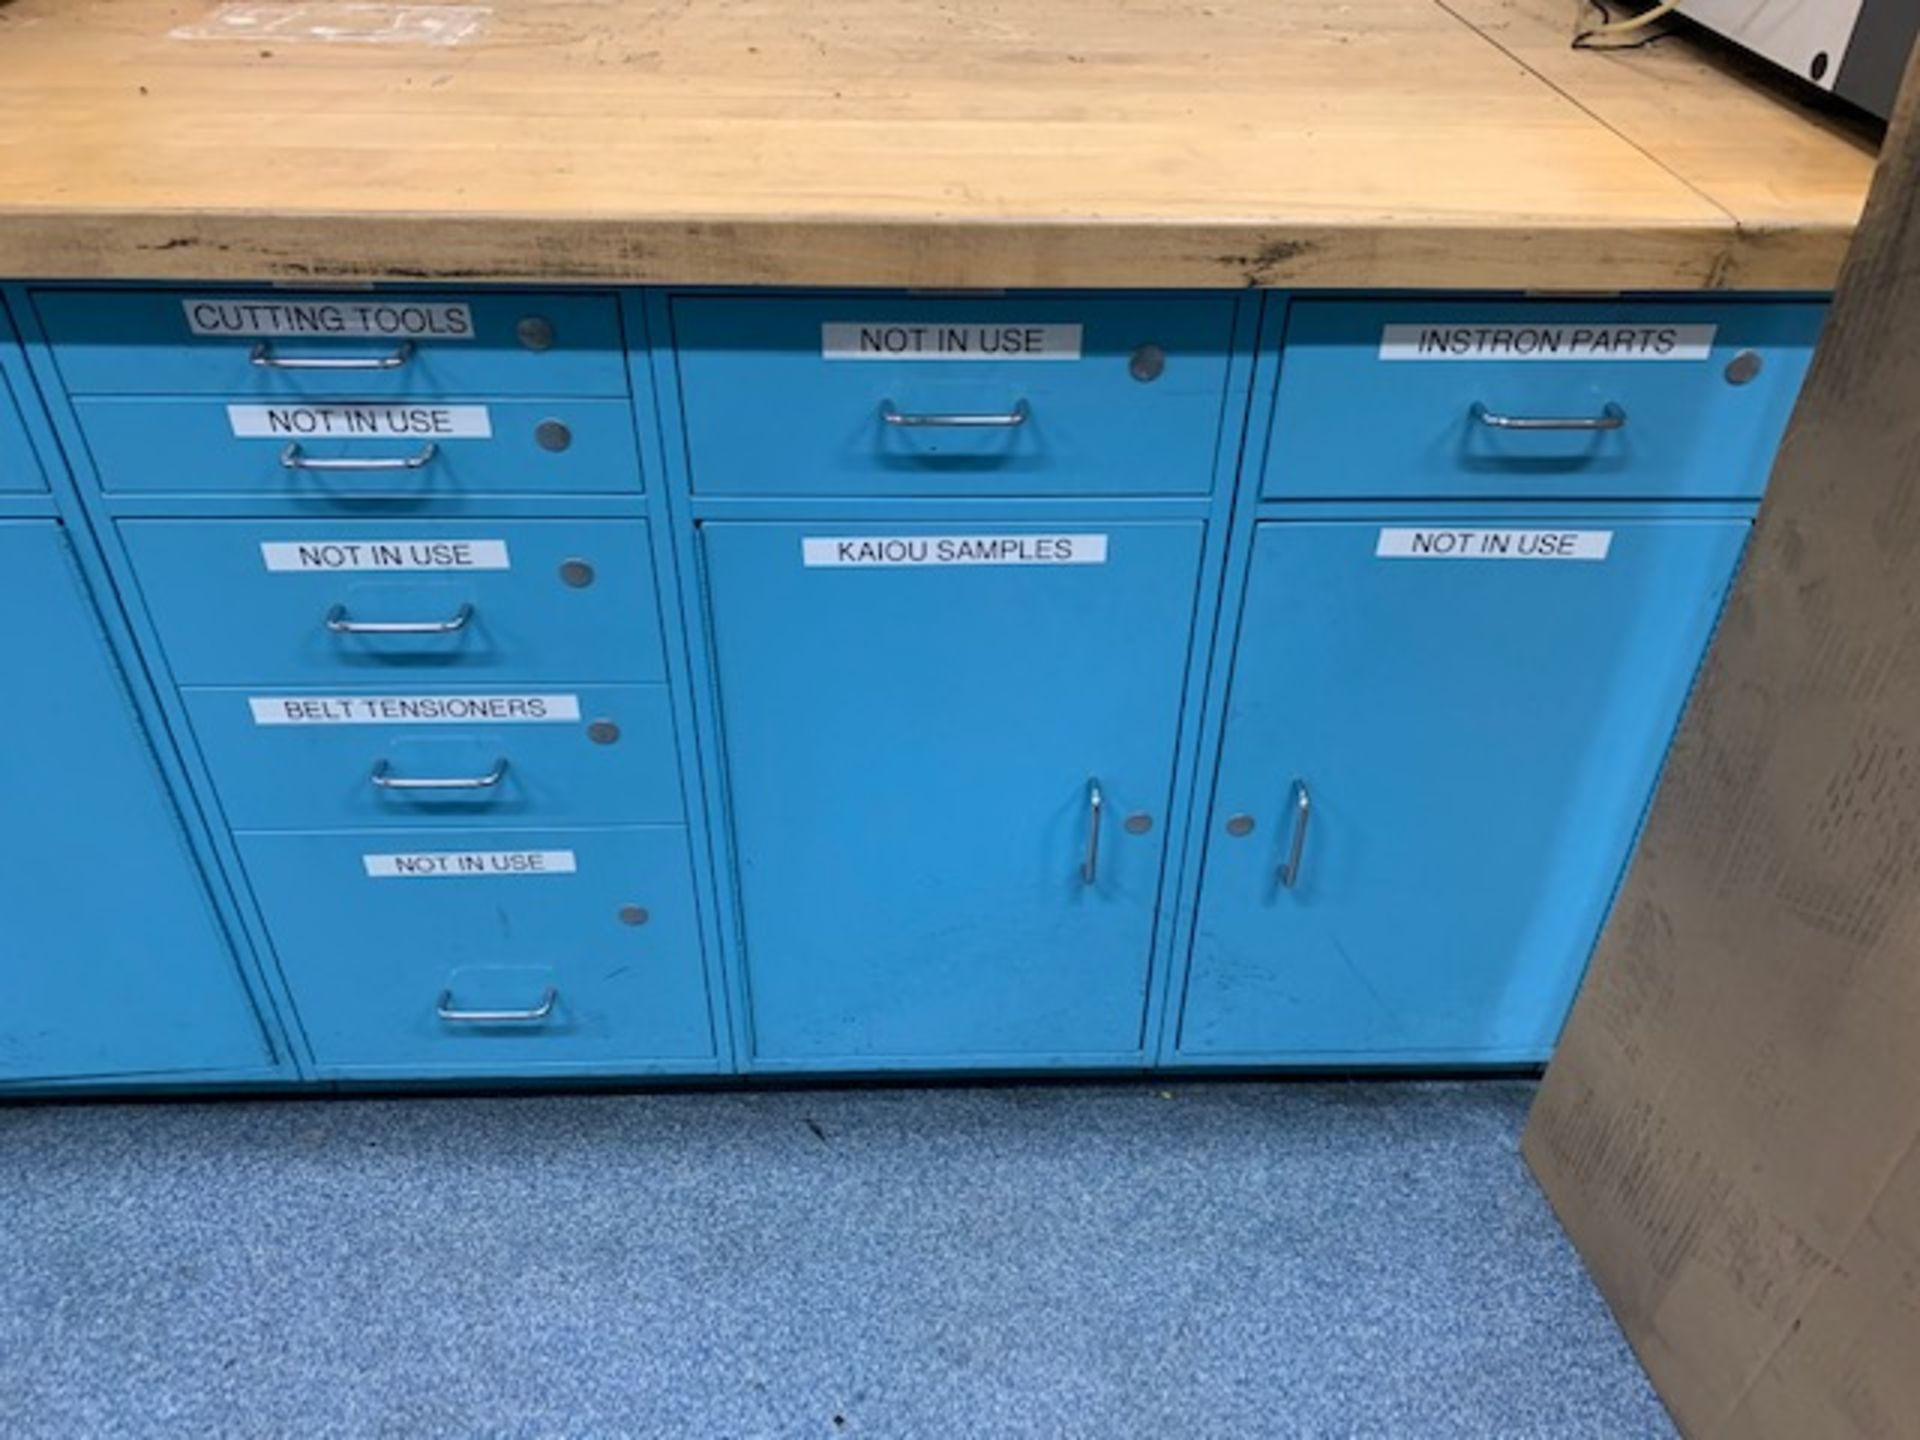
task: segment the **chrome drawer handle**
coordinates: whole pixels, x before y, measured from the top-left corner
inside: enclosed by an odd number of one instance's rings
[[[349,618],[345,605],[335,604],[328,612],[324,621],[327,631],[338,634],[369,635],[428,635],[453,633],[464,629],[471,620],[474,608],[471,603],[463,603],[454,615],[445,620],[413,622],[383,622],[355,621]]]
[[[1604,406],[1600,415],[1584,417],[1540,417],[1505,415],[1490,411],[1482,403],[1476,402],[1470,407],[1470,416],[1480,424],[1490,428],[1519,431],[1610,431],[1624,428],[1628,416],[1620,405],[1610,402]]]
[[[1087,783],[1088,828],[1085,854],[1079,871],[1084,886],[1092,886],[1096,882],[1099,853],[1100,825],[1104,801],[1102,789],[1097,778],[1090,778]]]
[[[1028,404],[1024,399],[1017,402],[1011,411],[1003,413],[912,413],[899,411],[890,399],[880,402],[880,417],[886,425],[909,428],[919,427],[1008,428],[1024,425],[1030,413]]]
[[[441,991],[436,1006],[437,1015],[445,1023],[538,1023],[552,1016],[558,997],[557,988],[549,986],[545,990],[539,1004],[529,1009],[498,1010],[457,1008],[451,989]]]
[[[1288,858],[1276,875],[1281,888],[1294,889],[1300,877],[1303,855],[1308,833],[1312,804],[1310,790],[1305,780],[1295,779],[1294,784],[1294,824]]]
[[[407,457],[317,459],[305,456],[298,442],[287,444],[280,457],[281,466],[291,470],[323,472],[346,471],[409,471],[423,468],[436,458],[438,446],[430,441],[415,455]]]
[[[285,358],[274,356],[270,342],[263,341],[253,346],[249,358],[252,365],[257,367],[290,370],[369,371],[392,370],[406,365],[414,356],[415,346],[411,340],[402,343],[389,355],[369,357],[307,357]]]
[[[507,774],[508,762],[504,757],[497,760],[488,773],[478,776],[431,778],[407,778],[393,775],[388,761],[383,758],[376,762],[369,776],[370,783],[380,789],[399,791],[460,791],[490,789],[499,785]]]

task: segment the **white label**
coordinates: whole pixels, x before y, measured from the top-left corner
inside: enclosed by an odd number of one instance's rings
[[[482,405],[359,404],[355,405],[273,405],[233,404],[226,407],[232,433],[235,437],[292,439],[311,438],[360,439],[417,438],[492,438],[489,409]]]
[[[1385,324],[1378,357],[1384,361],[1456,360],[1462,361],[1577,360],[1701,361],[1709,357],[1718,327],[1710,324]]]
[[[471,313],[467,303],[427,303],[386,300],[375,297],[243,298],[200,297],[180,302],[193,335],[259,338],[316,337],[377,337],[398,340],[470,341],[475,337]]]
[[[248,702],[255,725],[328,725],[450,723],[535,723],[579,721],[581,708],[576,694],[443,694],[334,696],[287,695],[250,697]]]
[[[224,4],[201,21],[171,30],[170,39],[191,41],[234,40],[253,42],[296,43],[452,46],[476,34],[493,11],[491,6],[371,3],[367,0],[249,0]]]
[[[509,570],[510,564],[506,541],[492,539],[426,540],[396,539],[355,541],[323,540],[292,542],[262,542],[260,546],[266,570],[276,572],[315,571],[412,571]]]
[[[803,537],[803,565],[807,567],[876,567],[1105,564],[1108,538],[1105,534]]]
[[[1072,361],[1081,359],[1083,326],[1076,324],[986,324],[829,322],[822,325],[822,357],[831,360]]]
[[[1405,528],[1383,528],[1379,533],[1375,556],[1390,558],[1497,559],[1604,561],[1609,553],[1613,532],[1605,530]]]
[[[366,875],[375,878],[408,878],[478,876],[508,876],[576,873],[576,853],[569,850],[537,851],[455,852],[429,852],[362,855]]]

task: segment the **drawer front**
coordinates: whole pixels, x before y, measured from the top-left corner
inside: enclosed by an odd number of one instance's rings
[[[65,385],[77,395],[208,394],[286,398],[334,395],[380,398],[429,398],[447,395],[625,396],[628,384],[617,300],[612,295],[523,293],[445,294],[116,291],[41,290],[33,297]]]
[[[11,377],[0,369],[0,492],[43,491],[46,486],[29,443],[19,409],[23,397],[12,388]],[[4,329],[0,327],[0,344],[6,344]]]
[[[1816,339],[1825,307],[1812,303],[1472,303],[1411,300],[1373,302],[1306,301],[1291,305],[1263,494],[1270,498],[1754,498],[1761,494]]]
[[[1209,489],[1222,420],[1235,301],[1230,297],[1073,299],[801,298],[699,297],[674,302],[674,327],[694,490],[714,494],[851,496],[1202,493]]]
[[[379,1070],[504,1076],[582,1070],[617,1072],[626,1065],[712,1070],[715,1050],[694,909],[686,834],[676,826],[600,830],[513,830],[248,834],[238,837],[243,861],[316,1062],[326,1071]]]
[[[483,821],[542,824],[679,822],[683,813],[672,716],[664,685],[510,691],[493,689],[319,692],[251,689],[189,689],[183,694],[229,824],[240,829],[314,829],[336,826],[470,825]]]
[[[469,493],[601,493],[638,491],[643,484],[631,410],[625,401],[592,400],[401,403],[271,403],[93,398],[74,403],[102,488],[111,492],[239,493],[304,499],[387,497],[417,502]]]
[[[658,681],[665,678],[653,569],[643,521],[300,522],[145,520],[120,523],[135,572],[177,681],[183,684],[363,685],[402,681],[460,684],[489,678],[514,682]],[[408,626],[397,633],[363,627]]]

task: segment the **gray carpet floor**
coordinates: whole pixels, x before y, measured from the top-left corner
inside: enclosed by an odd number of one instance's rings
[[[1508,1081],[1434,1084],[1207,1083],[0,1107],[0,1432],[9,1437],[1090,1437],[1670,1437],[1672,1428],[1516,1153],[1531,1085]]]

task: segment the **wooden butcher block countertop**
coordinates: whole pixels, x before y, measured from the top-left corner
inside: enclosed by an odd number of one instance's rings
[[[1793,290],[1830,287],[1858,215],[1874,157],[1871,136],[1686,36],[1624,53],[1574,51],[1575,0],[574,0],[496,0],[489,6],[173,0],[0,0],[0,278],[313,281],[444,280],[927,286],[1231,286]]]

